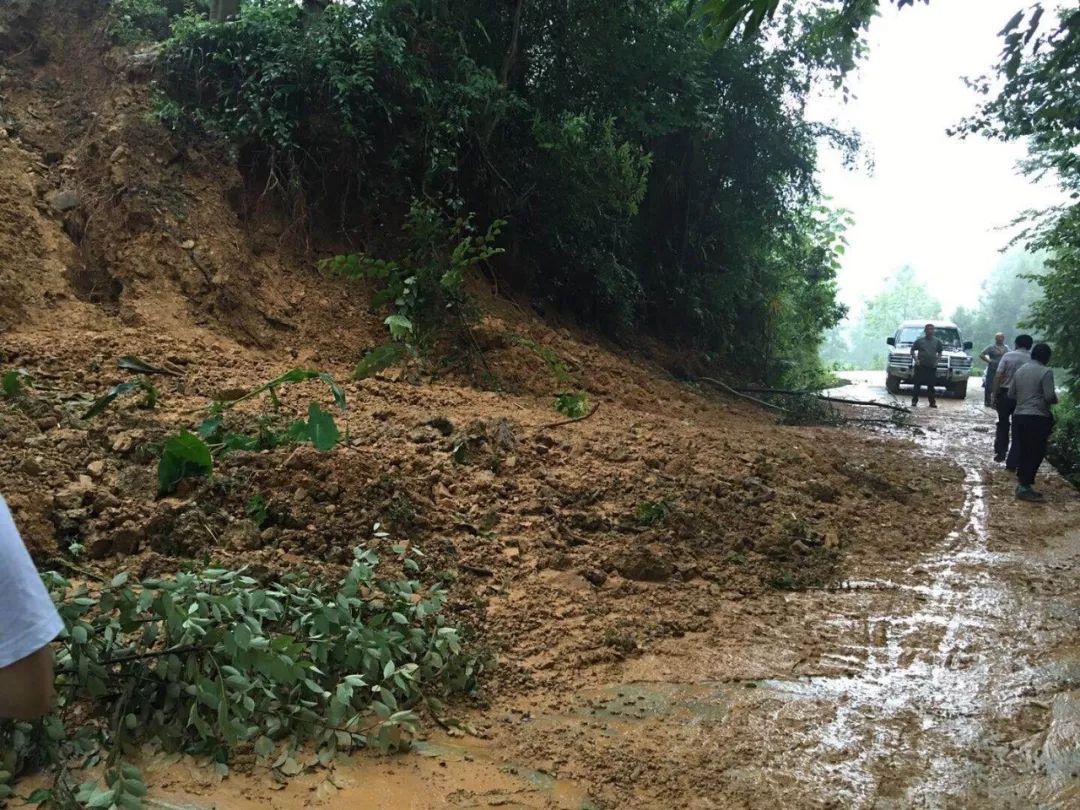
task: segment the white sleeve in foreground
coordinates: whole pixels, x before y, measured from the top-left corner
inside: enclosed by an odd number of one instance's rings
[[[0,497],[0,668],[16,663],[50,643],[63,630],[63,624],[33,563],[21,540],[5,502]]]

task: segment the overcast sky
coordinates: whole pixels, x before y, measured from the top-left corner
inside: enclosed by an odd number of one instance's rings
[[[1022,145],[990,142],[980,138],[950,138],[945,131],[975,109],[979,98],[961,80],[989,72],[1001,48],[997,33],[1022,4],[1022,0],[932,0],[929,6],[919,3],[901,10],[882,2],[882,16],[871,25],[869,56],[851,83],[857,98],[845,105],[834,99],[819,100],[810,111],[813,116],[859,130],[874,165],[872,172],[844,169],[837,153],[822,154],[821,182],[835,204],[851,210],[856,220],[839,277],[841,300],[857,312],[865,298],[877,292],[891,271],[908,262],[944,304],[945,312],[977,298],[980,284],[1000,256],[1012,230],[1000,230],[1027,208],[1047,206],[1060,198],[1050,183],[1037,187],[1017,172],[1016,163],[1025,154]]]

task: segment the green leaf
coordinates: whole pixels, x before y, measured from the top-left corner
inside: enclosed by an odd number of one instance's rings
[[[107,788],[98,788],[89,798],[86,805],[89,808],[105,808],[110,806],[113,802],[116,793],[115,789]]]
[[[87,411],[80,417],[85,420],[89,420],[103,412],[108,406],[120,396],[131,391],[138,390],[146,388],[148,384],[141,379],[137,379],[116,385],[106,394],[95,401]]]
[[[355,368],[353,375],[355,379],[362,380],[372,376],[398,363],[407,353],[407,349],[402,343],[390,343],[378,347],[365,355]]]
[[[26,797],[26,802],[33,804],[41,804],[51,800],[53,795],[51,790],[47,788],[37,788]]]
[[[308,429],[310,441],[319,452],[326,452],[332,449],[338,442],[340,433],[331,415],[319,407],[315,402],[309,404]]]
[[[276,748],[273,742],[269,737],[262,735],[256,741],[254,745],[255,753],[259,756],[264,758],[270,756]]]
[[[155,374],[175,376],[180,376],[177,372],[164,368],[153,365],[137,357],[130,355],[126,355],[118,358],[117,365],[120,369],[132,371],[143,374]]]
[[[414,328],[410,319],[403,315],[399,314],[392,314],[383,321],[389,329],[392,337],[396,342],[407,338],[411,336]]]
[[[330,388],[336,404],[341,412],[346,412],[346,398],[343,390],[329,373],[325,372],[320,372],[319,379],[326,383]]]
[[[295,758],[290,756],[282,763],[279,769],[281,773],[287,776],[295,776],[301,773],[304,769],[297,761]]]
[[[158,496],[172,493],[180,481],[187,478],[207,476],[211,474],[213,469],[213,460],[208,446],[197,436],[186,431],[168,439],[163,448],[158,468]]]

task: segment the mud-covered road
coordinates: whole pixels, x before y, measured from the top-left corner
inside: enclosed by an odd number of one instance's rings
[[[953,511],[955,529],[946,536],[930,536],[915,554],[884,530],[873,554],[854,555],[843,588],[772,592],[745,598],[733,593],[710,618],[716,631],[670,638],[619,665],[616,679],[606,669],[590,688],[561,691],[549,687],[529,699],[496,706],[474,718],[488,729],[487,739],[435,737],[419,747],[420,754],[394,759],[361,759],[316,781],[297,780],[271,795],[234,780],[198,791],[219,807],[327,805],[356,807],[749,808],[1080,808],[1080,585],[1080,498],[1046,467],[1043,471],[1044,506],[1015,502],[1011,477],[990,461],[993,419],[976,389],[965,403],[941,398],[938,410],[918,409],[904,435],[914,434],[922,452],[948,458],[964,470],[962,501],[952,483],[941,483],[941,509]],[[877,375],[861,375],[843,392],[846,397],[892,401]],[[199,778],[194,770],[173,782],[179,788]]]

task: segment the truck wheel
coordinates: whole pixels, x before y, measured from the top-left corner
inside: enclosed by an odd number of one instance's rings
[[[954,384],[952,388],[952,392],[955,398],[966,399],[968,383],[966,380],[961,383]]]
[[[900,379],[892,375],[887,375],[886,384],[886,388],[888,392],[895,395],[900,393]]]

